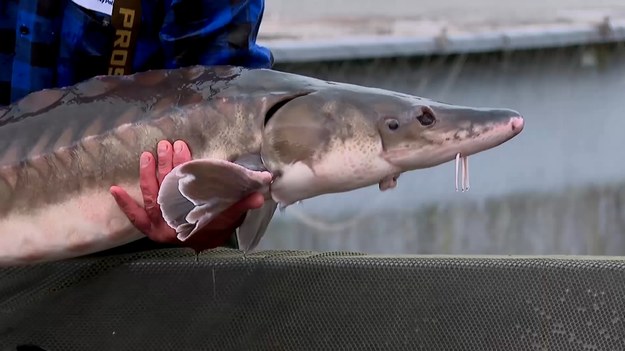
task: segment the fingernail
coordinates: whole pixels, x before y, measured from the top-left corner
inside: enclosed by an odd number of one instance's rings
[[[182,142],[180,141],[176,141],[174,144],[174,146],[175,152],[179,153],[182,152]]]
[[[143,167],[147,166],[149,162],[149,155],[146,153],[145,153],[141,155],[140,160],[140,166]]]
[[[147,210],[152,209],[154,206],[154,201],[150,198],[144,198],[144,206],[146,209]]]
[[[168,143],[166,142],[160,142],[158,145],[158,152],[160,153],[162,153],[166,152],[168,147]]]

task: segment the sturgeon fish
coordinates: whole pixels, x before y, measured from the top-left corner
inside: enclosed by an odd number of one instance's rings
[[[378,184],[381,190],[394,188],[400,173],[436,166],[459,157],[466,162],[468,156],[500,145],[521,132],[525,122],[518,112],[508,109],[475,108],[452,105],[388,90],[329,81],[268,69],[249,69],[233,66],[192,66],[187,68],[153,70],[125,76],[97,76],[72,86],[35,92],[0,110],[0,265],[30,264],[76,257],[122,245],[143,237],[129,222],[108,191],[111,185],[123,186],[136,201],[141,201],[138,160],[142,151],[153,151],[159,140],[185,140],[190,147],[194,160],[176,167],[163,180],[158,197],[164,220],[175,229],[180,240],[186,240],[221,211],[252,192],[261,191],[267,199],[263,207],[249,212],[237,233],[241,249],[247,252],[256,247],[277,208],[324,194],[344,192]]]

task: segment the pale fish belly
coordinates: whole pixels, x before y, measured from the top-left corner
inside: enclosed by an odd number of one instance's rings
[[[36,213],[26,214],[15,213],[0,219],[0,255],[0,266],[30,264],[76,257],[108,249],[128,243],[144,237],[142,233],[135,229],[120,209],[111,195],[108,188],[96,188],[82,193],[64,202],[46,206]],[[138,183],[131,184],[120,184],[131,196],[142,203]]]
[[[282,176],[271,185],[272,198],[283,205],[289,205],[295,202],[324,194],[345,192],[376,184],[383,178],[398,172],[399,168],[387,162],[381,155],[383,150],[379,143],[366,143],[356,140],[349,140],[339,145],[335,145],[317,161],[312,163],[312,168],[306,163],[299,161],[286,166],[282,170]]]

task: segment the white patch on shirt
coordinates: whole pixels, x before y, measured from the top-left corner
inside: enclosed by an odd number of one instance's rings
[[[102,13],[108,15],[112,15],[113,9],[114,0],[71,0],[76,4],[87,9]]]

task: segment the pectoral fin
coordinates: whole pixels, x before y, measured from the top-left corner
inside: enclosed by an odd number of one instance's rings
[[[272,179],[272,174],[266,171],[254,171],[232,162],[215,159],[200,159],[188,162],[174,168],[163,180],[157,201],[161,207],[163,217],[169,226],[176,229],[178,239],[184,241],[232,205],[254,192],[266,192]]]
[[[255,249],[263,236],[273,216],[277,207],[277,203],[270,199],[265,201],[262,207],[249,211],[246,216],[238,231],[237,238],[239,244],[239,248],[246,253]]]

